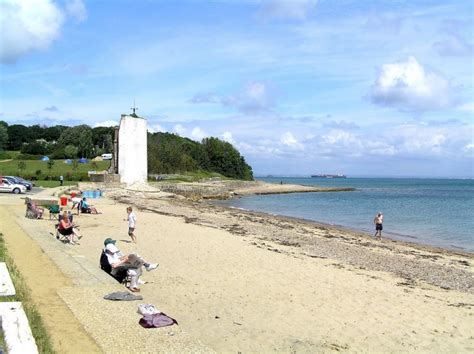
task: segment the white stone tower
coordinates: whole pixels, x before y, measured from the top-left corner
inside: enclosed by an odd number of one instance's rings
[[[121,117],[118,135],[118,171],[120,178],[120,182],[129,185],[137,183],[146,183],[148,175],[147,170],[147,123],[146,119],[137,116],[134,108],[134,113],[130,115],[123,114]]]

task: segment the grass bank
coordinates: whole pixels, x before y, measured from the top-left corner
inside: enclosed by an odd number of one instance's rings
[[[4,160],[0,162],[0,175],[6,176],[11,175],[18,175],[30,180],[31,179],[44,179],[49,176],[58,181],[58,176],[63,175],[66,180],[71,179],[75,179],[74,176],[82,176],[83,178],[87,178],[87,172],[92,170],[99,171],[107,170],[110,165],[110,161],[90,161],[87,163],[80,163],[75,166],[72,164],[67,164],[62,160],[52,160],[55,162],[49,165],[47,161],[35,160]]]
[[[15,265],[13,259],[9,256],[8,251],[5,246],[4,237],[2,233],[0,233],[0,262],[5,262],[9,271],[11,277],[16,290],[16,295],[3,298],[0,301],[17,301],[22,302],[27,317],[34,337],[40,353],[54,353],[50,338],[43,323],[42,319],[31,299],[31,295],[30,291],[21,275]],[[5,342],[0,345],[5,349]],[[3,341],[3,336],[1,336],[1,340]]]

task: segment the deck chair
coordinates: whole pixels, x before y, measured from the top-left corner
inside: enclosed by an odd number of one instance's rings
[[[32,219],[42,219],[44,212],[44,208],[38,206],[34,203],[30,201],[28,201],[26,206],[26,210],[25,217]]]
[[[59,225],[61,221],[62,217],[61,213],[58,213],[58,220],[56,224],[54,225],[55,229],[55,235],[56,239],[64,243],[68,243],[69,241],[69,240],[68,236],[66,236],[59,232]],[[72,214],[71,213],[69,216],[71,223],[73,218]],[[77,225],[74,227],[78,227]]]
[[[49,206],[49,216],[50,220],[60,213],[61,209],[59,205],[57,204]]]
[[[112,268],[109,262],[106,254],[104,250],[102,250],[100,258],[100,268],[120,283],[124,284],[127,288],[130,284],[130,278],[126,269],[124,269],[119,272],[115,275],[111,275]]]
[[[61,220],[62,217],[60,213],[58,213],[58,222],[54,224],[55,230],[55,238],[60,241],[64,243],[70,242],[68,236],[66,236],[60,233],[59,230],[59,224]]]

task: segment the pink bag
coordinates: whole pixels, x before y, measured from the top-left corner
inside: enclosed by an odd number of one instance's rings
[[[176,320],[170,317],[163,313],[154,313],[156,314],[148,315],[144,315],[139,321],[139,323],[142,327],[147,328],[156,328],[168,326],[175,324],[178,324]]]

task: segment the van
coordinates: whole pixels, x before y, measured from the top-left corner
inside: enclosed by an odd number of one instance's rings
[[[112,153],[105,153],[101,155],[102,159],[105,160],[111,160],[112,158]]]

